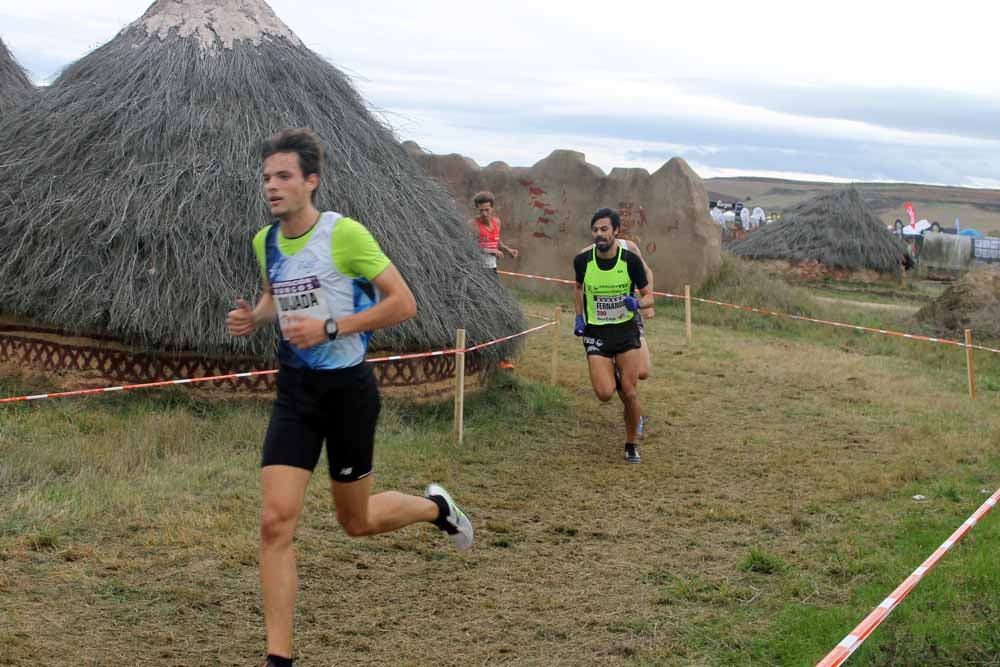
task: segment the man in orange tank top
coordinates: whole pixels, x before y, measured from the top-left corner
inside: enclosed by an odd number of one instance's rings
[[[501,241],[500,234],[501,220],[494,215],[495,198],[492,192],[484,191],[476,194],[473,201],[477,211],[477,217],[468,221],[467,226],[475,236],[482,251],[486,268],[491,268],[495,274],[497,270],[497,259],[504,257],[504,250],[513,258],[517,258],[519,254],[517,250],[506,245]],[[497,364],[501,369],[514,369],[513,364],[506,360],[502,360]]]
[[[495,271],[497,266],[497,258],[503,258],[505,250],[513,258],[517,258],[519,254],[517,250],[506,245],[501,241],[500,234],[501,220],[494,215],[495,198],[491,192],[484,191],[475,195],[473,202],[477,210],[477,217],[467,222],[470,230],[476,237],[484,256],[485,265]]]

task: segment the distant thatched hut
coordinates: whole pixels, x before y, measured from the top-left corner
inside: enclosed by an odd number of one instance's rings
[[[260,278],[249,240],[269,219],[262,197],[257,144],[269,135],[287,127],[308,126],[321,135],[328,153],[317,205],[358,219],[370,229],[413,288],[420,310],[414,320],[374,336],[376,349],[425,350],[453,345],[455,330],[464,327],[473,344],[515,332],[521,325],[520,308],[486,269],[447,192],[414,163],[384,124],[374,117],[344,74],[305,46],[262,0],[159,0],[109,42],[67,68],[39,101],[10,129],[23,140],[0,142],[0,310],[72,332],[100,332],[146,350],[270,356],[273,340],[230,338],[222,323],[236,296],[258,294]],[[489,347],[483,354],[495,359],[508,351]]]
[[[806,201],[784,215],[779,222],[761,227],[742,240],[730,243],[726,248],[731,253],[749,259],[778,261],[791,271],[807,277],[823,277],[831,275],[840,279],[857,278],[868,280],[888,279],[899,275],[908,259],[908,250],[866,207],[857,189],[851,186]]]
[[[19,64],[0,38],[0,120],[11,109],[34,93],[36,89],[28,77],[25,71]]]

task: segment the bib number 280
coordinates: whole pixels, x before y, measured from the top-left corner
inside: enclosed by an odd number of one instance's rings
[[[603,322],[612,322],[620,320],[625,317],[627,311],[625,307],[623,296],[594,296],[595,320]]]

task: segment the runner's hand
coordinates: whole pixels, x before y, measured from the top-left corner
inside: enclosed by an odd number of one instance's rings
[[[508,248],[508,250],[512,258],[517,259],[519,255],[519,251],[513,248]]]
[[[631,312],[636,312],[639,308],[639,300],[633,296],[629,295],[624,297],[624,304],[626,309]]]
[[[583,315],[576,315],[574,331],[574,335],[579,336],[583,336],[586,324]]]
[[[282,328],[283,335],[291,344],[300,349],[304,349],[315,346],[330,340],[325,329],[325,321],[300,315],[288,315],[283,319]]]
[[[256,328],[256,321],[253,310],[249,304],[243,299],[237,299],[236,304],[237,308],[228,313],[226,321],[228,332],[233,336],[247,336],[253,333]]]
[[[647,320],[651,319],[655,317],[655,308],[651,307],[641,309],[642,317]]]

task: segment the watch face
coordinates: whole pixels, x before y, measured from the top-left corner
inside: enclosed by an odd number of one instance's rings
[[[329,319],[325,324],[325,330],[328,336],[332,336],[336,334],[337,328],[335,321]]]

